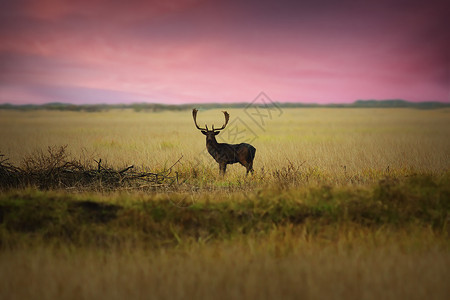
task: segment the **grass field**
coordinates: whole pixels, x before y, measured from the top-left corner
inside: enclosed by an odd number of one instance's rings
[[[0,111],[0,150],[14,165],[22,166],[25,160],[52,146],[67,145],[68,155],[95,167],[99,158],[111,167],[120,169],[132,164],[142,170],[160,171],[172,165],[181,157],[174,169],[179,175],[179,183],[161,189],[121,188],[111,191],[70,189],[42,190],[32,187],[0,190],[0,299],[37,298],[41,299],[148,298],[217,298],[394,299],[447,299],[450,294],[448,280],[450,273],[450,109],[317,109],[283,109],[282,114],[275,112],[263,122],[249,118],[243,110],[229,110],[231,117],[227,130],[220,134],[222,141],[236,143],[250,141],[257,149],[253,176],[245,177],[245,168],[239,165],[228,166],[226,177],[219,176],[218,166],[205,151],[205,138],[194,126],[190,111],[166,112],[141,112],[114,110],[107,112]],[[199,110],[198,123],[222,125],[223,113],[213,110]]]

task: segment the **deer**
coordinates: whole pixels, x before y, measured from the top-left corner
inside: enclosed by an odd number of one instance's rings
[[[225,118],[225,122],[221,128],[217,128],[215,129],[213,124],[210,131],[205,123],[205,128],[199,127],[196,120],[198,110],[194,108],[192,112],[193,117],[196,128],[202,132],[206,137],[206,149],[219,165],[219,173],[223,176],[225,175],[227,166],[229,164],[239,163],[246,168],[246,176],[250,171],[253,175],[253,161],[255,156],[256,150],[252,145],[245,143],[236,144],[218,143],[215,136],[219,134],[227,125],[230,117],[227,111],[223,111]]]

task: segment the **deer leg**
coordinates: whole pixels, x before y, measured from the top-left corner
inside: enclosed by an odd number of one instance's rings
[[[252,162],[250,162],[243,160],[245,161],[239,161],[240,164],[246,168],[246,174],[247,176],[249,172],[252,172],[253,174]]]
[[[247,176],[250,171],[253,175],[254,171],[252,166],[252,162],[251,162],[247,164],[246,167],[247,171],[246,174]]]
[[[219,166],[220,170],[219,170],[221,175],[225,175],[226,169],[226,165],[227,167],[226,163],[221,163]]]

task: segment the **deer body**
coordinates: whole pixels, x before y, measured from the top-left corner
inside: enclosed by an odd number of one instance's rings
[[[230,164],[239,163],[245,167],[246,167],[247,173],[252,172],[253,174],[253,160],[255,156],[256,150],[252,145],[245,143],[236,144],[218,143],[215,137],[215,135],[219,134],[221,130],[225,128],[229,120],[229,116],[227,112],[224,111],[226,123],[219,129],[214,129],[214,125],[210,131],[205,124],[205,128],[200,128],[196,122],[197,109],[193,109],[193,116],[196,127],[206,136],[206,146],[209,153],[216,161],[219,165],[220,173],[225,174],[227,165]]]
[[[238,144],[234,144],[218,143],[213,136],[214,141],[207,141],[206,145],[209,153],[216,161],[219,165],[220,170],[223,175],[226,171],[226,166],[229,164],[239,163],[247,168],[247,172],[253,172],[252,165],[256,150],[252,145],[245,143]]]

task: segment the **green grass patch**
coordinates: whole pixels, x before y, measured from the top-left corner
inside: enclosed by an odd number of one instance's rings
[[[127,242],[142,244],[151,247],[176,246],[186,241],[227,240],[242,235],[260,235],[280,226],[298,229],[308,228],[308,234],[316,235],[325,231],[332,232],[349,224],[376,230],[383,227],[400,228],[412,226],[430,227],[435,233],[448,235],[448,223],[450,207],[450,185],[449,176],[437,178],[416,175],[402,180],[386,178],[375,185],[362,189],[322,186],[282,190],[264,189],[247,193],[203,192],[196,194],[183,193],[165,194],[73,194],[27,190],[6,192],[0,195],[0,239],[2,248],[33,241],[107,247]]]

